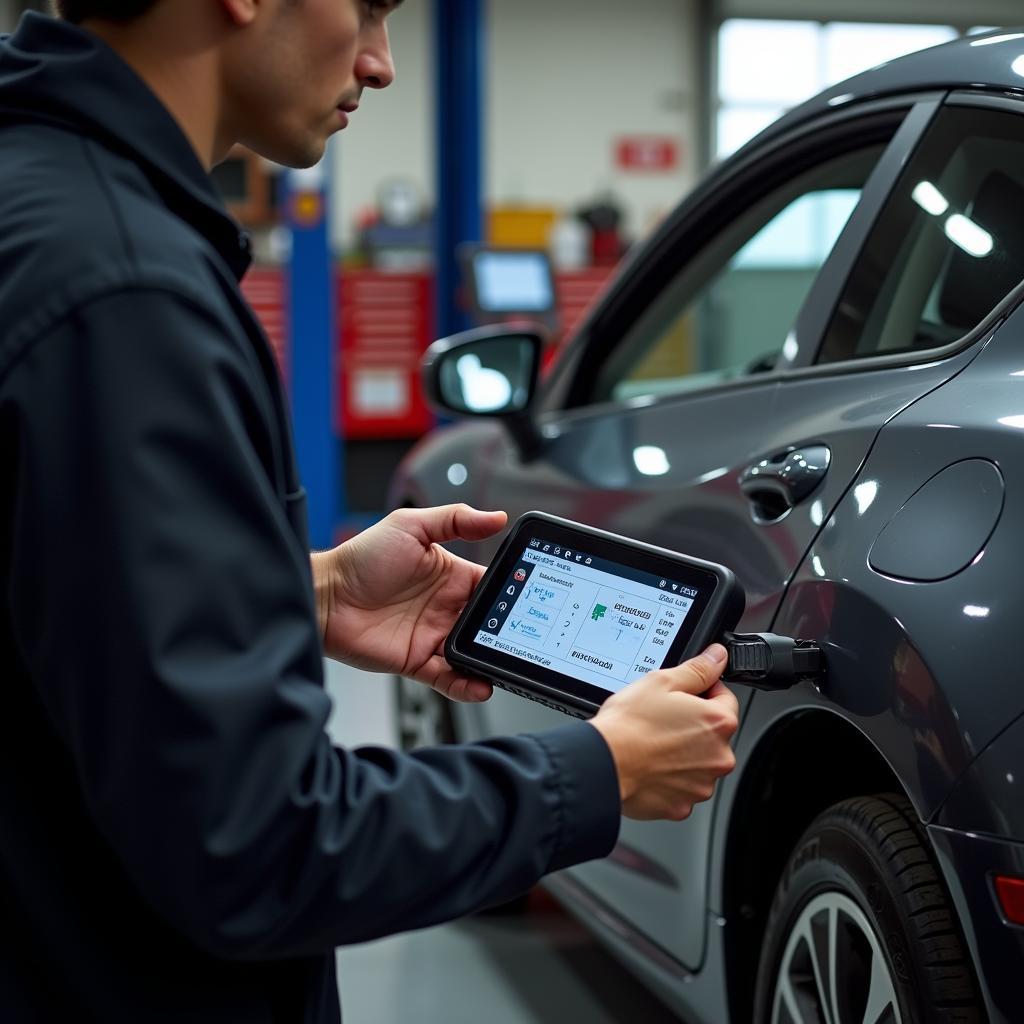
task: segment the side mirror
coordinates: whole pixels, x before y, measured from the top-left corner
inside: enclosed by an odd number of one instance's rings
[[[525,457],[532,457],[536,452],[540,438],[532,418],[531,409],[536,392],[545,337],[543,330],[529,325],[509,325],[478,328],[437,341],[427,349],[421,364],[422,382],[427,399],[434,408],[446,415],[497,417],[505,422]]]

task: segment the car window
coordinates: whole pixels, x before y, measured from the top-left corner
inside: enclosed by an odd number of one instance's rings
[[[681,269],[676,277],[632,324],[597,376],[594,400],[624,401],[642,396],[678,393],[771,369],[818,273],[857,203],[862,188],[884,149],[879,143],[857,149],[819,165],[770,192],[739,215]]]
[[[857,262],[824,339],[818,359],[821,363],[930,349],[954,342],[972,330],[1024,277],[1024,118],[1010,113],[973,107],[948,107],[940,112],[887,202]]]

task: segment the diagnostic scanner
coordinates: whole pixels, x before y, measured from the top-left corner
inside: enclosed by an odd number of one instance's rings
[[[732,634],[744,610],[746,596],[729,568],[540,512],[527,512],[513,526],[446,641],[445,655],[450,665],[511,692],[580,718],[590,718],[610,695],[653,670],[677,665],[719,640],[730,650],[726,680],[766,689],[780,688],[821,674],[821,652],[815,645],[767,634]]]

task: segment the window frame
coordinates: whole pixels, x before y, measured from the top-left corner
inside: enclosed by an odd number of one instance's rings
[[[819,333],[818,346],[810,362],[793,370],[802,377],[827,376],[892,367],[911,366],[942,361],[970,347],[990,334],[1024,299],[1024,280],[995,306],[978,325],[959,338],[942,346],[889,355],[865,356],[826,363],[818,363],[836,307],[855,264],[856,258],[851,265],[825,323]],[[970,107],[1001,111],[1019,117],[1024,117],[1024,99],[1012,99],[1006,96],[996,96],[978,91],[958,90],[947,94],[938,109],[949,107]],[[898,176],[891,184],[886,200],[879,206],[858,247],[857,259],[898,181]]]
[[[537,406],[539,414],[589,414],[632,405],[676,401],[711,392],[756,386],[782,379],[800,371],[816,357],[821,338],[812,332],[828,323],[862,244],[907,161],[946,95],[941,90],[876,99],[820,114],[741,150],[698,186],[649,242],[627,260],[545,384]],[[864,146],[887,133],[889,142],[864,188],[860,202],[819,272],[797,318],[795,357],[781,360],[777,369],[653,399],[618,401],[590,401],[598,370],[593,370],[617,345],[636,318],[630,311],[649,306],[678,275],[691,254],[699,253],[722,226],[735,220],[737,203],[745,210],[760,198],[821,160]],[[828,316],[813,312],[824,301]]]
[[[666,287],[639,313],[617,344],[606,350],[601,369],[595,376],[590,404],[614,403],[702,391],[728,381],[755,375],[766,378],[778,366],[787,332],[791,331],[852,214],[851,210],[839,231],[834,232],[826,249],[804,265],[737,267],[737,256],[801,201],[837,186],[836,181],[860,170],[854,208],[888,147],[885,142],[868,142],[797,171],[791,177],[750,202],[678,267]],[[691,368],[647,382],[635,374],[652,352],[664,348],[668,336],[684,320],[708,312],[707,302],[726,279],[741,280],[744,274],[769,276],[787,272],[800,275],[802,295],[771,312],[771,331],[758,315],[759,328],[725,336],[717,330],[691,321]],[[752,364],[774,354],[774,364],[753,372]],[[729,337],[739,350],[728,357]]]

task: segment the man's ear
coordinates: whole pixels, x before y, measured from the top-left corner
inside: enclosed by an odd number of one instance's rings
[[[254,20],[261,5],[260,0],[219,0],[220,5],[231,22],[239,27],[246,27]]]

